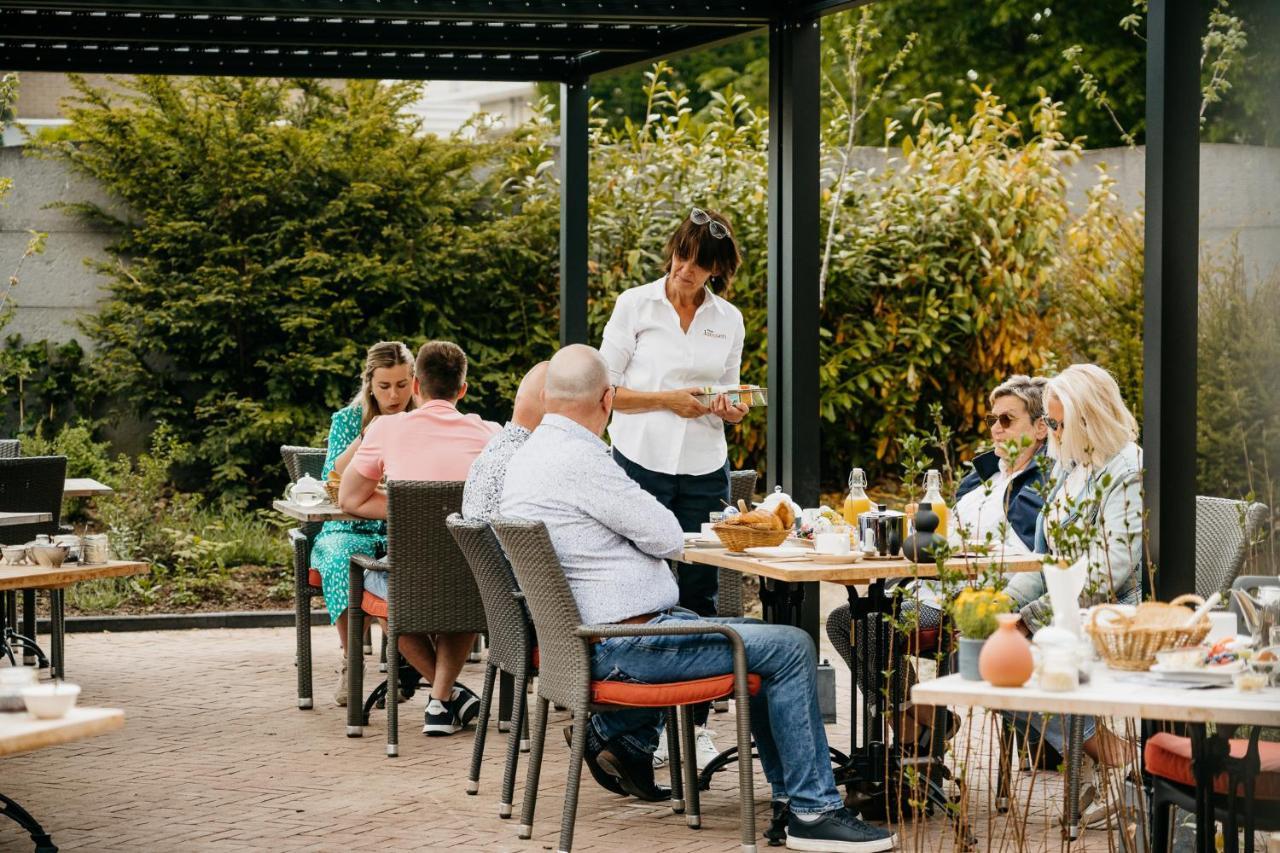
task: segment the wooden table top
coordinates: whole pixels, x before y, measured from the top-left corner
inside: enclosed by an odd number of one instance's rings
[[[57,568],[53,568],[30,565],[0,565],[0,591],[35,588],[41,589],[60,588],[88,580],[144,574],[150,570],[150,563],[115,560],[98,564],[69,563]]]
[[[803,582],[824,581],[847,586],[865,584],[873,581],[909,577],[936,577],[939,571],[934,563],[917,564],[903,558],[888,560],[869,560],[864,558],[855,563],[835,565],[807,560],[772,561],[749,556],[730,555],[725,548],[699,547],[685,549],[683,562],[719,567],[787,582]],[[996,561],[1002,572],[1039,571],[1043,560],[1039,555],[1000,558]],[[951,568],[975,574],[991,564],[992,558],[953,558],[947,562]]]
[[[0,713],[0,757],[38,750],[106,733],[124,727],[125,713],[119,709],[84,707],[75,707],[62,718],[51,720],[40,720],[27,713]]]
[[[1053,692],[1041,690],[1031,682],[1020,688],[996,688],[983,681],[969,681],[956,674],[918,683],[912,687],[912,699],[916,704],[984,707],[988,709],[1124,717],[1183,722],[1212,722],[1280,726],[1280,687],[1244,693],[1232,686],[1197,689],[1161,685],[1153,673],[1122,672],[1098,665],[1089,683],[1069,692]]]
[[[339,506],[329,503],[311,507],[304,507],[294,502],[278,499],[273,501],[273,508],[278,511],[294,519],[305,522],[344,521],[363,521],[370,520],[344,513]]]
[[[114,490],[110,487],[91,478],[66,478],[63,493],[64,498],[73,497],[88,497],[98,495],[112,494]]]
[[[52,514],[44,512],[6,511],[0,511],[0,527],[45,523],[52,521]]]

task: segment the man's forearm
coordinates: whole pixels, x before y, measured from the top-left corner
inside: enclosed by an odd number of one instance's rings
[[[387,499],[384,493],[374,489],[372,493],[363,499],[354,497],[340,504],[343,511],[351,515],[371,519],[385,519],[387,515]]]

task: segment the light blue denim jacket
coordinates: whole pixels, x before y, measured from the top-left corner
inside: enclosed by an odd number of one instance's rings
[[[1076,561],[1087,565],[1089,576],[1081,601],[1082,606],[1112,601],[1134,605],[1141,600],[1143,499],[1142,492],[1142,449],[1131,441],[1089,478],[1077,500],[1089,517],[1067,519],[1084,526],[1087,533],[1085,552]],[[1042,572],[1023,572],[1014,575],[1006,588],[1026,623],[1033,631],[1050,623],[1052,613]],[[1067,470],[1058,462],[1050,475],[1051,490],[1037,523],[1036,552],[1051,553],[1045,534],[1046,512],[1067,479]]]

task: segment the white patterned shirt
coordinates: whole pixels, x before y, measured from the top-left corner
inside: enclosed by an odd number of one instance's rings
[[[665,559],[679,557],[683,550],[683,534],[677,518],[624,472],[601,439],[576,422],[559,414],[547,414],[534,432],[510,459],[501,504],[501,516],[544,522],[585,624],[615,623],[636,616],[668,609],[678,604],[679,590]]]
[[[498,514],[508,465],[512,455],[525,443],[532,431],[509,421],[503,429],[492,437],[472,464],[465,483],[462,506],[462,516],[468,520],[486,521]]]
[[[637,391],[652,392],[684,388],[739,384],[745,329],[742,314],[735,306],[707,290],[687,331],[681,328],[680,317],[666,295],[665,278],[621,292],[603,334],[600,351],[608,365],[612,383]],[[724,466],[728,453],[723,419],[712,414],[689,419],[665,409],[643,412],[614,411],[608,431],[613,446],[627,458],[649,470],[665,474],[700,475],[715,471]]]

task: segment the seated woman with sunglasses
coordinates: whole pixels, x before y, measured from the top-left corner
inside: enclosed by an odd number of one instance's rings
[[[1048,431],[1044,418],[1042,391],[1047,381],[1016,374],[993,390],[988,400],[992,411],[986,418],[994,448],[974,458],[972,471],[959,483],[949,532],[952,546],[982,544],[1010,555],[1034,553],[1037,522],[1043,505],[1044,449]],[[942,592],[936,582],[916,581],[904,588],[901,611],[917,613],[917,630],[937,629],[942,621]],[[852,668],[852,655],[861,644],[861,638],[850,644],[851,623],[848,604],[840,606],[827,617],[827,633],[834,647]],[[903,707],[901,737],[912,744],[924,742],[933,717],[933,709],[927,706]]]
[[[1055,556],[1062,564],[1085,568],[1088,578],[1079,601],[1081,607],[1110,602],[1139,604],[1141,596],[1143,497],[1142,488],[1142,450],[1137,444],[1137,422],[1126,406],[1114,377],[1094,364],[1076,364],[1049,380],[1045,388],[1045,423],[1049,430],[1048,455],[1055,460],[1048,497],[1037,526],[1037,551]],[[1020,627],[1029,634],[1048,624],[1052,614],[1042,571],[1015,574],[1006,589],[1021,611]],[[1006,717],[1029,742],[1041,737],[1066,758],[1067,733],[1063,715],[1049,717],[1033,713],[1006,713]],[[1105,765],[1120,765],[1125,759],[1125,743],[1088,716],[1083,720],[1083,752],[1092,760]],[[1105,824],[1116,797],[1087,806],[1088,790],[1081,793],[1082,821],[1087,827]]]

